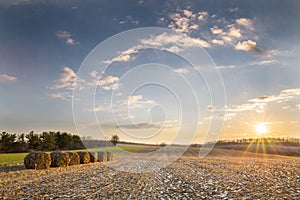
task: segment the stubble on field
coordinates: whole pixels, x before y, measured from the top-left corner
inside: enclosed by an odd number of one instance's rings
[[[186,154],[168,166],[155,172],[145,173],[130,173],[117,171],[101,163],[72,166],[65,168],[53,168],[49,170],[43,170],[39,171],[31,170],[22,170],[5,172],[1,172],[1,186],[0,193],[3,199],[15,199],[19,198],[30,199],[70,198],[74,199],[143,199],[225,199],[265,199],[276,198],[299,199],[300,195],[300,158],[256,154],[252,153],[242,154],[235,151],[215,149],[210,155],[204,158],[197,157],[194,151],[190,151]],[[122,159],[120,156],[115,159]],[[123,164],[126,165],[126,159]]]

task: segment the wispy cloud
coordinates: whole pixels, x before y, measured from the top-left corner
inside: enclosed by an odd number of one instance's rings
[[[140,123],[136,124],[126,124],[117,126],[118,128],[133,129],[153,129],[153,128],[157,129],[162,128],[161,125],[157,124],[149,123]]]
[[[184,74],[186,74],[190,72],[185,68],[180,68],[173,70],[177,73]]]
[[[135,18],[132,16],[125,16],[127,17],[123,20],[119,21],[120,24],[125,24],[129,23],[137,25],[139,24],[139,20]]]
[[[65,31],[57,31],[56,34],[57,37],[64,40],[64,42],[68,45],[73,45],[78,44],[78,42],[74,42],[76,41],[72,38],[72,36],[69,32]]]
[[[14,76],[13,76],[6,74],[2,73],[1,75],[0,73],[0,81],[8,82],[15,81],[18,79]]]
[[[258,46],[256,42],[252,40],[245,40],[247,41],[239,42],[235,45],[235,49],[237,50],[248,51],[254,54],[254,55],[270,57],[272,55],[272,51],[269,51],[268,49],[261,46]]]
[[[72,91],[76,85],[77,89],[83,89],[85,81],[85,80],[82,79],[76,76],[76,73],[69,67],[65,66],[62,70],[62,71],[59,78],[56,80],[55,80],[53,85],[48,88],[54,91],[50,94],[48,96],[52,98],[67,100],[70,100],[72,96]]]
[[[178,47],[180,51],[182,51],[187,48],[194,47],[198,47],[196,46],[202,47],[206,47],[206,48],[210,47],[210,44],[204,40],[203,40],[199,38],[194,38],[187,36],[169,33],[163,33],[146,39],[142,39],[141,42],[142,44],[157,47],[166,47],[166,50],[171,49],[167,47],[177,46]]]
[[[263,60],[259,61],[256,61],[251,64],[253,65],[269,65],[277,63],[280,63],[276,60]]]
[[[254,30],[254,26],[252,20],[245,18],[238,18],[240,19],[236,19],[236,24],[241,25],[239,26],[244,26],[245,28],[250,30]]]
[[[225,44],[226,43],[222,40],[213,39],[212,42],[213,44],[217,44],[221,46]]]
[[[138,123],[126,124],[116,126],[119,128],[130,129],[155,129],[170,128],[174,128],[179,127],[180,123],[178,120],[167,120],[162,122],[148,123],[149,122],[142,123]]]
[[[129,108],[142,108],[146,106],[153,105],[155,104],[155,101],[153,100],[144,98],[142,95],[132,95],[127,98],[122,100],[123,104],[127,104]]]
[[[186,9],[182,9],[184,10],[179,10],[179,11],[175,13],[171,13],[169,16],[170,21],[167,27],[178,32],[186,34],[190,34],[191,32],[196,31],[198,30],[200,25],[207,20],[209,16],[208,12],[204,11],[197,12],[195,13],[190,10]]]
[[[55,84],[49,88],[54,89],[69,89],[69,90],[73,89],[75,81],[76,81],[76,73],[70,68],[66,66],[63,69],[59,79],[55,80]]]
[[[187,48],[196,47],[202,47],[207,48],[211,46],[208,42],[199,38],[193,38],[189,36],[165,32],[163,33],[151,36],[147,38],[140,39],[138,45],[132,47],[120,52],[118,52],[118,55],[109,60],[106,60],[102,62],[105,64],[110,64],[114,62],[127,62],[135,59],[134,54],[137,54],[139,51],[149,47],[163,49],[161,50],[166,50],[171,52],[176,53],[186,50]]]
[[[93,108],[86,110],[89,112],[98,112],[106,110],[102,107],[100,106],[96,106],[98,107],[93,107]]]
[[[299,96],[300,96],[300,88],[293,88],[289,89],[283,90],[278,94],[276,95],[262,96],[256,97],[258,98],[249,99],[248,102],[240,105],[235,105],[229,106],[226,110],[226,112],[231,113],[236,113],[250,111],[254,111],[258,113],[262,113],[265,112],[265,107],[270,103],[281,103],[291,101]],[[290,106],[285,106],[281,108],[286,110],[290,108]]]
[[[89,84],[92,86],[98,86],[103,90],[108,91],[112,90],[116,90],[120,88],[119,80],[120,79],[116,76],[109,75],[104,73],[100,76],[98,72],[94,70],[90,72],[90,75],[92,79]]]
[[[48,96],[54,99],[59,99],[69,101],[72,97],[71,93],[69,92],[56,92],[48,94]]]

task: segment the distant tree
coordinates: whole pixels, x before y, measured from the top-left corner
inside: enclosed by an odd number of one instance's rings
[[[16,143],[15,141],[15,147],[14,152],[28,152],[29,150],[28,144],[26,143],[25,138],[25,134],[23,133],[19,135],[18,134],[17,141]]]
[[[2,132],[1,135],[1,141],[0,139],[1,145],[1,151],[6,152],[13,152],[14,148],[14,144],[16,140],[16,134],[10,134],[6,132]]]
[[[55,141],[56,139],[56,144],[60,150],[66,150],[71,148],[72,144],[72,139],[73,141],[72,135],[65,132],[63,133],[57,132],[56,135]]]
[[[110,139],[111,143],[113,143],[115,146],[120,140],[120,139],[118,135],[114,135],[111,137],[111,141]]]
[[[165,141],[164,143],[163,141],[160,145],[161,147],[165,147],[166,145]]]
[[[39,135],[34,133],[32,130],[30,133],[25,136],[28,140],[28,145],[30,149],[37,150],[39,147],[41,143],[41,140]]]
[[[76,135],[72,135],[72,147],[70,148],[75,149],[83,149],[85,148],[80,137],[81,136]]]
[[[40,150],[46,151],[45,150],[51,151],[59,149],[58,148],[57,144],[56,143],[56,136],[55,132],[43,132],[41,136],[40,135],[41,141],[41,145],[39,146]]]

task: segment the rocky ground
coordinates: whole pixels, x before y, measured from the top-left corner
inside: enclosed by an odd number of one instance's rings
[[[49,170],[25,170],[21,167],[13,168],[7,168],[0,173],[0,199],[300,199],[300,158],[276,156],[264,156],[248,153],[245,155],[238,154],[228,150],[214,150],[207,158],[199,158],[191,153],[182,157],[168,166],[155,172],[142,173],[130,173],[117,171],[100,163],[72,166],[64,168],[52,168]],[[113,164],[121,158],[117,157]]]

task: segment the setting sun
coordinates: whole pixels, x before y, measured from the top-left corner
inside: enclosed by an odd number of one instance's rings
[[[258,135],[261,135],[266,133],[269,132],[269,131],[265,124],[261,123],[257,125],[256,125],[255,129]]]

